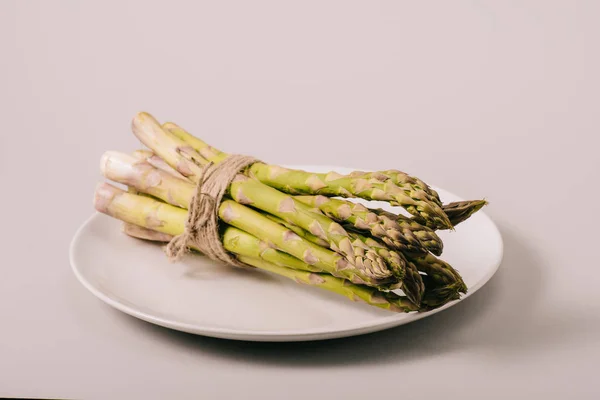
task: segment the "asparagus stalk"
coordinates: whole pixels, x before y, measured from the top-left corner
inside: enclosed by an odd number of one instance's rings
[[[176,137],[166,132],[154,118],[148,113],[141,112],[136,115],[132,122],[132,131],[137,138],[170,166],[178,172],[196,184],[203,174],[203,167],[205,160],[200,157],[194,149]]]
[[[145,161],[154,167],[161,170],[167,172],[176,177],[184,180],[189,181],[186,177],[181,174],[169,165],[161,158],[152,152],[148,150],[139,149],[133,152],[132,154],[136,159]]]
[[[349,264],[362,271],[370,278],[377,279],[388,277],[390,273],[382,259],[371,249],[355,248],[349,239],[348,234],[340,225],[324,215],[318,214],[292,197],[247,176],[238,174],[232,182],[229,188],[229,195],[240,204],[250,204],[254,207],[279,217],[303,228],[329,242],[331,249],[345,256]],[[137,137],[170,165],[192,180],[197,183],[202,172],[199,167],[209,162],[219,162],[215,160],[206,160],[187,143],[176,136],[165,131],[153,117],[146,113],[140,113],[133,119],[133,131]]]
[[[221,162],[229,155],[213,147],[196,137],[192,135],[176,124],[172,122],[168,122],[162,125],[163,128],[182,141],[186,143],[206,159],[216,163]]]
[[[295,196],[296,199],[306,204],[317,208],[336,221],[348,223],[358,230],[370,232],[372,236],[379,238],[392,248],[414,252],[423,252],[430,251],[437,255],[441,254],[443,246],[441,239],[436,235],[434,231],[406,217],[383,212],[377,213],[370,210],[363,205],[344,200],[325,197],[320,195],[317,196]]]
[[[354,301],[362,301],[370,305],[396,312],[406,312],[417,311],[418,307],[405,298],[392,292],[382,292],[376,289],[353,284],[346,280],[323,273],[315,273],[313,267],[285,253],[273,249],[249,234],[234,228],[226,228],[224,235],[224,246],[231,252],[237,255],[238,260],[244,263],[275,274],[286,277],[300,283],[314,286],[340,294]],[[172,236],[130,224],[124,223],[124,232],[133,237],[160,242],[169,242]]]
[[[381,200],[390,202],[390,204],[402,206],[410,213],[421,218],[431,227],[452,229],[452,225],[438,203],[439,199],[431,200],[432,195],[423,190],[423,187],[428,188],[423,182],[407,175],[396,174],[396,184],[386,176],[373,174],[353,177],[352,175],[344,176],[334,172],[326,173],[311,173],[303,171],[283,168],[278,166],[256,163],[250,167],[250,174],[268,185],[290,194],[320,194],[332,196],[351,197],[358,197],[370,200]],[[219,162],[227,155],[217,150],[190,134],[180,127],[173,123],[166,123],[164,128],[183,141],[187,143],[200,154],[210,161]]]
[[[455,226],[464,221],[487,204],[487,200],[474,200],[470,201],[466,201],[454,202],[443,205],[442,207],[444,211],[447,215],[453,225]]]
[[[133,224],[124,222],[122,227],[122,231],[126,234],[132,237],[153,241],[160,242],[169,242],[174,236],[165,233],[156,231]]]
[[[336,253],[307,241],[279,224],[266,218],[258,212],[230,200],[224,200],[219,208],[219,217],[226,223],[262,239],[271,246],[278,248],[320,270],[356,283],[377,287],[388,285],[394,281],[392,274],[382,278],[374,278],[366,275],[352,267],[343,257]],[[94,203],[97,210],[121,220],[140,226],[175,236],[181,234],[184,230],[187,214],[186,210],[146,197],[128,193],[108,184],[102,184],[97,188]]]
[[[195,191],[195,187],[188,181],[177,178],[168,172],[154,167],[144,160],[140,160],[130,155],[113,151],[108,151],[101,157],[100,167],[103,174],[107,179],[127,185],[139,191],[153,196],[163,200],[173,205],[183,208],[189,208],[189,203]]]

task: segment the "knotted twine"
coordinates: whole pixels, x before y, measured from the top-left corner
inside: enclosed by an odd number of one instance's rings
[[[200,174],[194,195],[191,200],[183,233],[173,238],[168,244],[165,251],[170,261],[178,261],[192,244],[204,254],[213,260],[240,267],[248,267],[229,254],[223,246],[218,229],[218,210],[225,192],[238,173],[245,168],[259,161],[252,157],[241,155],[230,155],[223,161],[216,164],[211,162],[205,165]]]

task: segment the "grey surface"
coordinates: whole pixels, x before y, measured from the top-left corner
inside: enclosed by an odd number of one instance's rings
[[[369,398],[386,394],[396,398],[537,398],[597,398],[600,393],[596,373],[600,343],[598,259],[598,140],[600,1],[275,2],[151,2],[1,1],[0,6],[0,113],[1,242],[0,317],[0,395],[76,398],[318,398]],[[131,117],[143,109],[164,120],[174,120],[217,146],[279,163],[358,165],[367,168],[401,168],[467,198],[485,196],[492,202],[487,211],[499,225],[506,243],[505,259],[496,277],[482,290],[458,306],[420,322],[376,334],[329,342],[275,345],[216,340],[172,332],[128,317],[100,302],[78,284],[69,267],[68,246],[75,229],[92,213],[91,196],[99,177],[98,160],[104,149],[134,150],[138,145],[128,130]]]

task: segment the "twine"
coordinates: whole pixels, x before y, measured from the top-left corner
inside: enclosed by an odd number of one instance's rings
[[[181,235],[175,237],[167,244],[166,253],[170,261],[177,261],[188,251],[190,243],[196,246],[200,251],[213,260],[220,261],[224,263],[242,267],[247,266],[233,257],[224,249],[218,229],[218,209],[224,195],[231,182],[240,171],[259,161],[252,157],[240,155],[230,155],[223,161],[216,164],[211,162],[204,166],[201,172],[195,193],[191,200],[184,231]]]

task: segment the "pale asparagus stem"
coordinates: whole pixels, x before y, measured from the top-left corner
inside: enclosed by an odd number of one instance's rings
[[[225,222],[253,235],[301,260],[321,270],[357,283],[373,286],[387,285],[393,280],[391,275],[385,278],[373,278],[354,268],[342,257],[336,253],[309,242],[282,226],[266,218],[259,213],[230,200],[224,200],[219,208],[219,217]],[[96,189],[95,207],[99,211],[124,221],[171,235],[178,235],[183,232],[187,215],[186,210],[146,197],[129,194],[109,184],[102,184]]]
[[[278,166],[257,163],[250,167],[251,174],[270,186],[291,194],[320,194],[347,197],[359,197],[371,200],[382,200],[390,202],[390,204],[403,206],[412,214],[424,219],[429,226],[451,229],[452,225],[440,207],[439,199],[436,193],[420,180],[398,172],[394,175],[397,184],[387,176],[376,173],[372,173],[365,178],[361,177],[344,176],[333,172],[326,174],[316,174],[303,171],[286,169]],[[215,162],[222,160],[227,154],[221,152],[190,134],[176,124],[168,123],[163,127],[180,139],[186,142],[205,158]]]
[[[113,151],[108,151],[102,156],[100,165],[103,175],[108,179],[125,184],[141,192],[146,193],[166,201],[179,207],[188,208],[189,202],[194,192],[194,186],[190,183],[186,181],[175,177],[169,173],[154,167],[147,162],[126,154]]]
[[[169,165],[161,158],[152,152],[152,151],[140,149],[133,152],[132,155],[136,158],[147,162],[154,167],[169,173],[176,177],[184,180],[189,181],[186,177],[181,174]]]
[[[235,228],[227,228],[224,233],[224,246],[231,252],[235,254],[239,261],[257,268],[289,278],[299,283],[315,286],[343,295],[354,301],[363,301],[370,305],[396,312],[404,312],[417,311],[418,307],[413,304],[408,299],[391,292],[382,292],[376,289],[353,284],[346,280],[323,273],[315,273],[313,267],[287,254],[268,247],[265,243],[250,235]],[[132,224],[124,223],[124,232],[133,237],[159,242],[168,242],[172,236],[144,228]]]
[[[156,119],[148,113],[140,112],[134,118],[132,122],[132,130],[135,136],[146,146],[161,158],[169,165],[181,174],[196,183],[202,175],[202,166],[206,162],[197,153],[194,149],[162,128]]]
[[[447,204],[443,205],[442,208],[454,226],[455,226],[469,218],[472,215],[478,211],[487,204],[487,200],[472,200],[470,201],[464,201],[454,202]]]
[[[127,191],[128,193],[146,197],[151,198],[155,200],[160,200],[159,198],[146,193],[144,193],[139,191],[135,188],[131,186],[127,186]]]
[[[122,228],[123,232],[130,236],[137,238],[142,239],[159,242],[169,242],[174,236],[168,234],[141,227],[137,225],[125,222],[124,221]]]
[[[296,199],[310,206],[319,208],[324,214],[339,222],[346,222],[359,231],[369,231],[372,236],[382,239],[391,248],[416,252],[425,252],[430,251],[436,254],[440,254],[443,246],[441,239],[431,230],[403,216],[399,217],[390,213],[394,218],[387,215],[380,215],[370,210],[363,205],[345,200],[329,198],[321,195],[315,196],[295,196]]]
[[[309,207],[295,200],[290,196],[245,175],[238,174],[232,182],[229,188],[229,193],[234,200],[241,204],[249,205],[279,217],[300,227],[328,241],[331,249],[345,256],[350,264],[363,271],[365,275],[376,279],[389,277],[391,273],[386,267],[384,260],[374,251],[363,246],[357,249],[349,238],[348,234],[340,225],[324,215],[317,213]],[[191,150],[199,140],[188,134],[181,134],[181,132],[176,136],[177,129],[173,128],[168,133],[161,127],[140,125],[138,130],[143,131],[146,137],[165,135],[172,136],[172,146],[179,142],[178,146],[182,147],[181,143],[188,145]],[[218,163],[224,158],[214,152],[208,147],[204,146],[199,148],[195,156],[188,149],[187,154],[197,161],[202,160]],[[158,122],[148,119],[147,125],[151,125]],[[159,142],[168,142],[165,138]],[[149,143],[145,144],[155,150]],[[164,159],[170,164],[170,160]],[[184,139],[191,142],[186,143]]]
[[[125,222],[173,236],[181,234],[184,229],[187,214],[186,210],[146,197],[129,193],[107,183],[102,183],[97,186],[94,197],[94,207],[98,211]]]
[[[163,124],[163,128],[184,142],[187,143],[204,158],[217,163],[223,161],[228,155],[209,145],[186,131],[174,123],[168,122]]]

